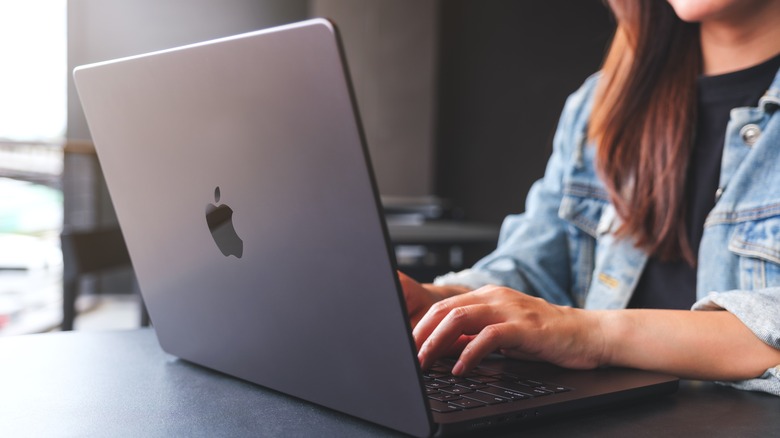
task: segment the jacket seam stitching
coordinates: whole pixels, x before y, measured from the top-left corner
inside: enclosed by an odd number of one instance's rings
[[[734,212],[719,213],[713,214],[706,220],[705,227],[720,224],[736,223],[767,218],[780,214],[780,203],[762,207],[758,207]]]

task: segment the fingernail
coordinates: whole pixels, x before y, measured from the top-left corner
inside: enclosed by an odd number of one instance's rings
[[[464,365],[459,359],[453,367],[452,372],[452,374],[456,375],[460,375],[463,371],[464,367]]]

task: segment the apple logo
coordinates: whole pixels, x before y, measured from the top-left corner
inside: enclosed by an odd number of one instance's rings
[[[233,255],[237,258],[241,258],[243,253],[243,242],[235,231],[232,220],[233,218],[233,210],[228,206],[224,204],[219,205],[209,204],[206,207],[206,220],[211,234],[217,246],[225,256]],[[214,193],[215,202],[218,203],[220,199],[220,188],[217,186]]]

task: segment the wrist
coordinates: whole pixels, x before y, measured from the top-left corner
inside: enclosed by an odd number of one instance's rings
[[[593,332],[596,337],[594,341],[594,348],[597,352],[598,362],[599,366],[610,366],[617,365],[616,351],[620,349],[618,345],[622,336],[625,336],[627,327],[621,317],[621,312],[603,310],[601,311],[584,311],[591,314],[593,325]]]

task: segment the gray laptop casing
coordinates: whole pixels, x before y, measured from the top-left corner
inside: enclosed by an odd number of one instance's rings
[[[346,413],[419,437],[434,433],[437,423],[452,423],[454,429],[486,426],[469,411],[432,416],[428,411],[414,347],[365,143],[340,45],[333,24],[322,18],[281,27],[77,68],[73,74],[99,158],[148,310],[163,350],[184,359]],[[628,387],[639,387],[644,393],[671,389],[672,378],[621,370],[615,379],[601,372],[573,373],[578,393],[529,405],[538,414],[551,402],[550,412],[579,408],[573,402],[584,396],[614,401],[614,393],[627,393]],[[566,372],[544,368],[561,383],[567,383]],[[219,239],[234,239],[221,250],[211,232]],[[217,204],[231,207],[216,216]],[[230,219],[240,242],[231,237]]]

